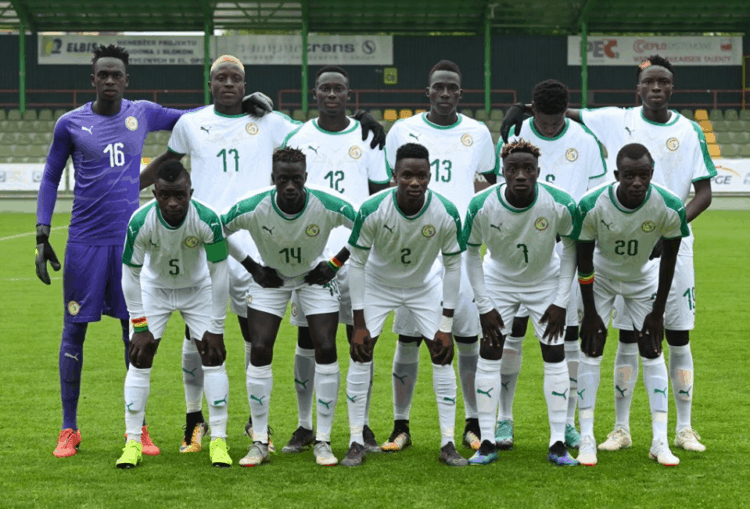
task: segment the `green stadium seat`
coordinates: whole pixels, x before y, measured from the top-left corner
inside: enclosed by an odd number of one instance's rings
[[[734,121],[727,121],[728,125],[729,131],[734,132],[739,132],[744,130],[741,121],[737,120],[732,120]]]
[[[715,110],[711,110],[709,114],[709,118],[712,122],[724,120],[724,116],[722,111],[717,109],[713,109]]]
[[[25,132],[23,133],[18,133],[16,137],[16,144],[20,145],[25,144],[30,145],[35,143],[36,137],[36,133],[29,133]]]
[[[720,144],[720,150],[723,157],[727,158],[738,157],[739,152],[738,145],[728,144]]]
[[[152,158],[159,156],[163,151],[158,145],[152,144],[144,145],[142,156]]]
[[[12,155],[15,157],[25,157],[29,156],[30,149],[31,145],[12,145],[11,147]]]
[[[0,144],[0,159],[10,157],[13,155],[12,147],[10,145],[6,145],[2,144],[1,146]]]
[[[48,150],[46,146],[38,145],[32,145],[29,152],[29,156],[33,158],[43,158],[47,156]]]
[[[473,112],[469,109],[463,109],[459,112],[463,115],[467,117],[472,118],[474,117]]]
[[[7,132],[16,133],[20,131],[21,128],[20,124],[23,122],[19,120],[7,120],[0,123],[0,131]]]
[[[383,115],[382,110],[378,109],[372,109],[374,110],[370,110],[369,112],[375,119],[379,121],[383,119]]]
[[[159,143],[157,141],[157,137],[155,132],[151,132],[149,133],[148,133],[144,142],[145,145],[155,144]]]
[[[22,118],[20,110],[14,109],[13,110],[9,110],[7,118],[9,120],[14,120],[19,121],[17,120],[22,120]]]
[[[490,120],[496,121],[500,121],[504,118],[504,114],[503,110],[497,109],[492,109],[490,115]]]
[[[743,158],[750,158],[750,145],[746,144],[744,145],[740,145],[739,150],[739,156]]]
[[[492,132],[491,134],[494,146],[495,144],[496,146],[500,138],[500,133],[498,132]]]
[[[155,133],[156,135],[156,143],[165,147],[165,150],[168,144],[169,140],[171,136],[171,131],[160,131]]]
[[[739,116],[740,120],[750,121],[750,109],[744,109],[746,110],[742,110],[739,112]]]
[[[317,119],[319,116],[319,110],[315,109],[309,109],[308,111],[307,120],[313,119]]]
[[[54,134],[53,132],[49,132],[45,133],[38,133],[38,137],[39,135],[47,144],[51,144],[52,140],[53,140]]]
[[[26,110],[23,115],[23,120],[28,121],[36,121],[37,119],[37,111],[35,110]]]
[[[293,111],[292,118],[295,120],[304,122],[306,120],[306,116],[304,111],[300,109],[296,109]]]
[[[392,126],[395,122],[396,121],[390,120],[381,120],[380,122],[383,126],[386,132],[388,132]]]
[[[730,134],[734,135],[734,139],[732,143],[743,145],[744,144],[750,144],[750,132],[744,131],[746,132],[740,132],[732,133]]]
[[[477,109],[475,113],[475,119],[481,121],[489,120],[489,117],[485,109]]]
[[[682,109],[681,111],[680,109],[680,114],[685,117],[689,119],[689,120],[693,120],[694,118],[694,114],[692,110],[688,109]]]
[[[54,132],[55,125],[55,121],[37,121],[32,124],[34,124],[33,128],[35,132],[39,133]]]
[[[502,122],[498,120],[491,120],[487,122],[486,123],[486,124],[488,128],[491,132],[499,132]]]
[[[9,133],[0,132],[0,145],[6,144],[8,145],[12,144],[10,142],[10,138],[8,134]]]
[[[43,109],[39,111],[38,116],[38,120],[53,120],[53,114],[52,110],[48,109]]]
[[[0,121],[6,120],[6,113],[4,109],[0,109]]]
[[[739,120],[738,112],[736,110],[732,109],[726,109],[724,115],[724,119],[730,121]]]
[[[750,132],[750,121],[742,120],[739,121],[740,127],[740,131],[749,132]]]
[[[62,109],[58,109],[54,111],[53,119],[56,121],[58,119],[67,112],[66,110]]]
[[[732,143],[734,133],[726,132],[714,132],[716,143],[721,144],[727,144]]]
[[[729,126],[728,122],[724,120],[719,120],[721,121],[712,121],[714,132],[725,132],[729,131]]]
[[[346,110],[346,115],[350,117],[354,114],[353,113],[352,109],[348,108]]]
[[[19,125],[19,132],[34,132],[35,130],[37,121],[20,121],[18,125]]]

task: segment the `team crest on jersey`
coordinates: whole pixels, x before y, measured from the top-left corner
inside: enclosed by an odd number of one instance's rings
[[[130,116],[126,118],[125,123],[127,129],[131,131],[134,131],[138,129],[138,121],[135,117],[131,116]]]
[[[306,233],[309,237],[315,237],[320,233],[320,229],[318,225],[312,224],[308,226],[307,227],[305,231]]]
[[[197,238],[193,236],[190,236],[185,239],[185,245],[189,248],[193,248],[197,246],[199,242],[198,238]]]
[[[296,317],[298,314],[298,309],[296,304],[292,302],[291,307],[291,316]]]
[[[655,230],[656,226],[654,222],[652,221],[648,220],[644,222],[643,222],[641,226],[642,230],[647,233],[649,233]]]
[[[547,229],[549,225],[549,221],[545,218],[544,217],[540,217],[535,221],[534,225],[537,230],[542,231],[543,231]]]
[[[353,145],[355,146],[350,147],[349,152],[348,152],[350,157],[356,160],[357,159],[361,158],[362,154],[363,154],[362,150],[359,146]]]
[[[246,303],[248,306],[252,303],[253,299],[252,295],[249,294],[249,292],[246,296]]]
[[[423,227],[422,231],[422,235],[428,238],[430,238],[434,236],[436,232],[436,230],[434,226],[430,225],[427,225]]]
[[[258,126],[254,123],[251,122],[246,125],[246,130],[248,134],[252,135],[256,135],[259,131],[259,130]]]
[[[667,140],[666,144],[667,148],[671,151],[675,151],[679,149],[680,144],[678,139],[674,137],[672,137]]]
[[[461,137],[461,141],[465,146],[469,147],[473,145],[473,138],[469,133],[465,134]]]
[[[69,301],[67,307],[68,313],[72,316],[76,316],[80,311],[81,307],[79,303],[73,300]]]
[[[565,155],[567,160],[570,162],[574,162],[579,158],[579,154],[577,150],[575,148],[571,148],[567,150]]]

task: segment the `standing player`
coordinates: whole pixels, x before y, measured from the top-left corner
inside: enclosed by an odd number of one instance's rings
[[[145,138],[149,132],[172,128],[182,112],[165,108],[148,101],[128,101],[122,97],[129,83],[127,50],[112,45],[97,48],[94,53],[91,83],[96,90],[96,100],[62,116],[57,122],[40,188],[37,209],[37,245],[35,263],[38,277],[46,284],[50,284],[47,262],[56,270],[60,270],[60,264],[49,241],[51,220],[57,196],[57,189],[68,158],[72,157],[75,170],[74,200],[63,272],[64,300],[64,323],[59,360],[63,423],[54,454],[57,458],[75,455],[82,439],[76,420],[83,361],[83,344],[89,322],[100,321],[103,314],[120,319],[127,360],[128,338],[128,312],[121,288],[121,257],[128,219],[138,207],[140,158]],[[145,425],[142,430],[143,454],[158,455],[160,450],[152,443]]]
[[[606,175],[606,164],[601,146],[598,141],[585,126],[565,118],[569,100],[568,88],[561,82],[554,80],[547,80],[537,84],[533,89],[531,106],[534,116],[523,122],[520,132],[516,133],[510,130],[509,141],[527,140],[540,149],[539,163],[540,179],[562,188],[577,202],[586,191],[602,183]],[[513,321],[512,333],[505,338],[502,360],[500,364],[501,380],[498,418],[495,437],[497,445],[502,449],[513,448],[513,416],[512,407],[516,386],[522,363],[522,345],[528,322],[528,312],[523,304]],[[578,340],[578,333],[577,284],[573,284],[570,299],[567,304],[565,341],[564,346],[570,384],[570,394],[575,394],[577,386],[577,374],[580,351]],[[565,428],[565,445],[576,449],[581,438],[575,427],[576,397],[570,397],[568,401],[567,421]],[[502,138],[497,147],[498,156],[503,146]],[[562,254],[561,244],[557,245],[558,256]],[[498,158],[498,177],[500,166]]]
[[[299,150],[286,148],[274,153],[272,179],[276,187],[258,192],[232,206],[222,219],[229,234],[241,230],[249,231],[260,253],[262,266],[232,243],[232,256],[239,260],[253,277],[247,295],[249,336],[252,342],[251,358],[247,371],[247,388],[253,423],[253,445],[240,463],[244,467],[253,467],[269,461],[267,425],[272,384],[271,365],[274,345],[280,324],[292,294],[297,293],[300,306],[306,314],[315,351],[315,391],[317,395],[317,432],[314,454],[319,465],[330,466],[339,463],[331,450],[330,436],[339,387],[339,370],[336,352],[336,333],[340,299],[334,275],[348,258],[349,252],[345,247],[326,263],[323,254],[331,231],[338,226],[352,226],[355,213],[351,204],[337,194],[306,187],[305,155]]]
[[[154,192],[155,200],[138,209],[129,221],[122,262],[124,266],[122,287],[134,329],[130,349],[131,364],[125,380],[125,418],[127,430],[126,446],[117,464],[117,468],[134,468],[141,461],[142,447],[141,425],[150,390],[150,377],[154,357],[172,311],[180,312],[191,331],[202,361],[211,427],[211,462],[216,467],[230,467],[232,463],[227,451],[226,438],[227,409],[229,384],[224,362],[226,354],[223,339],[224,324],[228,294],[227,258],[228,250],[220,219],[217,213],[197,200],[191,200],[192,193],[190,176],[180,162],[170,161],[159,167]]]
[[[284,145],[297,148],[305,153],[308,177],[306,183],[326,187],[346,196],[357,208],[371,195],[388,187],[390,176],[386,168],[383,152],[362,142],[358,121],[347,116],[346,112],[350,91],[348,76],[345,70],[339,67],[327,66],[316,72],[314,94],[320,117],[309,121],[295,131],[285,140]],[[298,343],[295,356],[294,377],[299,413],[299,426],[281,452],[292,453],[299,452],[313,443],[312,410],[315,367],[314,352],[305,315],[298,303],[296,293],[292,298],[292,310],[291,323],[299,328]],[[339,322],[346,324],[347,339],[351,342],[352,324],[351,300],[349,295],[348,270],[346,264],[337,274],[336,278],[341,296],[341,306],[339,312]],[[351,232],[340,226],[330,234],[327,249],[332,257],[347,241]],[[366,450],[376,453],[380,448],[369,425],[369,393],[365,416],[364,437]]]
[[[583,466],[597,465],[597,450],[593,430],[596,395],[599,385],[601,360],[607,333],[606,324],[617,295],[622,297],[626,313],[632,320],[643,365],[643,378],[651,409],[653,439],[649,456],[660,464],[670,466],[679,464],[679,460],[670,451],[667,440],[668,393],[667,372],[661,347],[665,307],[672,282],[681,239],[689,235],[684,206],[678,196],[652,182],[654,162],[646,146],[634,143],[625,145],[617,154],[615,176],[617,182],[599,187],[584,195],[578,206],[579,233],[577,251],[579,280],[584,309],[581,331],[583,357],[579,366],[578,386],[581,439],[578,460]],[[663,253],[659,269],[649,262],[649,256],[658,241],[662,243]]]
[[[471,201],[464,229],[464,237],[468,244],[467,268],[480,315],[484,339],[481,346],[476,379],[476,388],[482,444],[468,463],[480,465],[488,464],[498,459],[494,428],[501,384],[501,362],[505,337],[511,331],[504,326],[516,315],[520,305],[524,305],[533,318],[535,333],[540,342],[544,366],[544,393],[547,404],[550,428],[549,461],[558,466],[573,466],[578,464],[565,449],[567,401],[576,395],[571,391],[562,338],[564,334],[566,315],[575,268],[575,244],[573,239],[575,222],[575,203],[569,194],[550,184],[538,183],[540,150],[525,139],[504,144],[501,151],[503,184],[496,185],[477,194]],[[489,252],[482,268],[481,247],[484,242]],[[557,235],[562,238],[562,252],[560,257],[555,248]]]
[[[632,108],[603,108],[592,110],[567,110],[567,116],[588,126],[607,148],[611,159],[624,144],[638,142],[647,147],[655,160],[654,180],[674,193],[685,203],[687,221],[691,222],[711,204],[710,178],[717,173],[708,152],[705,138],[700,126],[667,107],[674,87],[674,69],[667,60],[657,55],[650,57],[636,69],[637,89],[643,106]],[[693,238],[692,233],[681,245],[676,267],[674,281],[666,307],[665,326],[670,355],[669,372],[674,394],[677,416],[675,445],[691,451],[705,450],[691,424],[691,413],[693,393],[693,361],[688,338],[695,322],[695,281],[693,263]],[[612,450],[629,447],[632,442],[629,431],[629,410],[638,373],[636,337],[632,330],[631,317],[624,314],[618,298],[614,326],[620,329],[620,343],[615,361],[615,390],[616,426],[601,449]],[[521,108],[515,108],[503,122],[504,130],[516,120]],[[660,257],[661,245],[657,244],[652,257]],[[687,202],[691,184],[695,192],[693,199]]]
[[[455,205],[461,217],[465,217],[469,203],[474,194],[474,180],[477,173],[483,174],[490,182],[494,183],[495,156],[491,136],[485,125],[456,112],[456,108],[462,96],[460,68],[454,63],[443,59],[430,70],[426,92],[430,102],[430,111],[395,123],[389,132],[386,145],[386,157],[389,168],[394,168],[397,148],[412,141],[421,144],[427,148],[431,157],[432,181],[431,188],[441,193]],[[393,365],[394,429],[388,441],[383,444],[383,450],[399,451],[411,443],[408,421],[412,397],[418,372],[419,346],[421,339],[415,320],[406,309],[401,308],[396,313],[393,329],[399,336]],[[466,425],[463,435],[463,443],[476,450],[480,446],[474,381],[479,350],[478,335],[481,329],[470,286],[462,269],[462,292],[458,301],[453,332],[458,353],[458,369],[464,398]]]
[[[354,335],[350,348],[351,361],[347,378],[347,398],[351,436],[350,447],[342,466],[360,466],[365,458],[363,430],[373,351],[387,315],[395,308],[403,306],[412,312],[420,334],[426,339],[433,364],[433,385],[437,401],[441,438],[440,460],[450,466],[465,466],[468,462],[456,451],[454,440],[456,389],[455,373],[452,366],[453,350],[451,335],[454,311],[459,293],[461,257],[464,245],[460,219],[455,206],[439,194],[427,189],[431,178],[429,153],[425,147],[417,144],[405,144],[396,150],[394,178],[399,186],[395,189],[382,191],[366,201],[361,207],[349,241],[353,251],[349,277],[354,321]],[[441,252],[445,269],[442,279],[442,318],[437,298],[441,292],[440,266],[435,260]]]

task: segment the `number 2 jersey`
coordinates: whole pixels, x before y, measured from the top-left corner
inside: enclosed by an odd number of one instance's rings
[[[306,201],[303,210],[294,215],[287,214],[280,210],[277,204],[276,187],[261,190],[240,201],[233,206],[221,218],[228,234],[243,230],[249,231],[259,251],[263,264],[276,270],[280,276],[288,280],[304,275],[325,259],[324,252],[331,230],[339,226],[352,227],[355,217],[355,212],[351,203],[342,196],[319,188],[306,187]]]
[[[651,183],[643,203],[636,209],[625,208],[619,201],[616,194],[619,183],[616,182],[600,186],[586,194],[578,204],[578,240],[584,242],[596,241],[594,256],[594,264],[595,272],[613,280],[622,281],[635,281],[651,274],[657,265],[648,263],[651,252],[660,238],[671,239],[685,237],[689,235],[683,203],[675,194],[656,184]]]
[[[199,201],[191,199],[185,220],[177,227],[172,227],[163,218],[157,203],[153,200],[140,208],[134,213],[128,224],[122,262],[127,265],[136,268],[143,267],[141,279],[152,287],[175,289],[199,286],[210,279],[207,261],[217,263],[228,258],[228,249],[220,218],[217,212]]]

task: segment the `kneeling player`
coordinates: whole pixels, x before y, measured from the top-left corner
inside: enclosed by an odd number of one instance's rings
[[[644,384],[647,390],[652,417],[653,440],[649,456],[661,464],[670,466],[679,464],[679,459],[672,454],[667,444],[667,372],[661,346],[665,305],[673,278],[677,254],[682,238],[689,235],[684,206],[678,197],[666,189],[652,183],[654,161],[646,146],[634,143],[623,146],[617,155],[615,176],[617,182],[597,188],[584,195],[578,206],[579,235],[577,249],[579,280],[584,309],[581,331],[583,357],[579,366],[578,389],[581,438],[578,461],[587,466],[597,465],[597,450],[593,429],[595,400],[600,378],[600,366],[607,333],[605,320],[609,318],[616,295],[623,297],[625,310],[632,319],[642,360]],[[657,275],[653,264],[648,263],[653,248],[661,239],[663,252]]]
[[[538,183],[540,150],[523,139],[502,146],[502,172],[505,182],[475,195],[470,204],[464,231],[468,246],[467,270],[474,291],[483,331],[475,383],[482,444],[468,463],[480,465],[492,463],[498,459],[497,448],[494,437],[494,420],[498,405],[501,381],[500,372],[505,337],[510,333],[513,318],[522,304],[529,312],[541,347],[544,364],[544,389],[551,433],[549,444],[549,461],[560,466],[573,466],[579,463],[568,454],[564,444],[569,392],[568,371],[563,343],[567,304],[575,270],[574,228],[575,224],[575,203],[569,194],[550,184]],[[554,248],[558,234],[562,239],[563,246],[561,258]],[[487,245],[488,253],[483,269],[480,250],[482,243]]]
[[[461,253],[464,249],[460,217],[454,205],[440,195],[427,189],[431,176],[428,150],[419,144],[406,144],[397,149],[394,177],[398,185],[396,189],[384,190],[365,201],[360,209],[349,242],[354,252],[349,270],[354,329],[350,353],[351,361],[347,378],[347,394],[351,435],[350,448],[342,466],[360,466],[365,457],[363,432],[373,350],[389,312],[401,306],[412,312],[421,334],[426,339],[433,363],[433,384],[437,400],[441,435],[440,460],[451,466],[465,466],[468,462],[455,450],[454,438],[456,391],[456,377],[452,366],[453,344],[451,336],[452,320],[460,285]],[[440,264],[435,262],[439,253],[443,254],[445,273],[442,283],[443,313],[440,320],[439,296],[441,292]]]
[[[191,178],[180,162],[170,161],[159,167],[153,192],[156,199],[136,211],[129,221],[123,256],[123,290],[134,331],[130,341],[130,365],[125,382],[125,414],[127,441],[122,455],[117,462],[117,468],[134,468],[142,458],[141,427],[150,388],[150,376],[154,356],[172,311],[180,311],[192,334],[201,357],[212,438],[210,450],[211,462],[215,467],[230,467],[232,463],[227,451],[226,439],[228,380],[224,362],[226,354],[223,338],[226,303],[228,297],[227,246],[218,214],[206,205],[192,199]]]
[[[259,251],[263,266],[256,262],[230,240],[231,255],[241,262],[254,278],[247,293],[249,335],[252,343],[250,362],[247,371],[247,387],[253,425],[253,444],[245,457],[240,460],[240,466],[253,467],[269,461],[268,440],[268,419],[272,380],[271,365],[274,345],[281,321],[294,291],[308,320],[316,360],[314,388],[317,395],[317,432],[314,452],[318,465],[331,466],[339,462],[331,450],[330,437],[339,386],[339,370],[335,344],[339,305],[339,292],[333,277],[350,255],[346,246],[330,261],[325,261],[323,255],[330,232],[338,226],[352,227],[355,215],[352,205],[338,194],[304,186],[307,178],[305,154],[298,149],[285,148],[273,154],[272,179],[276,187],[259,191],[235,204],[222,218],[229,235],[240,230],[249,231]]]

